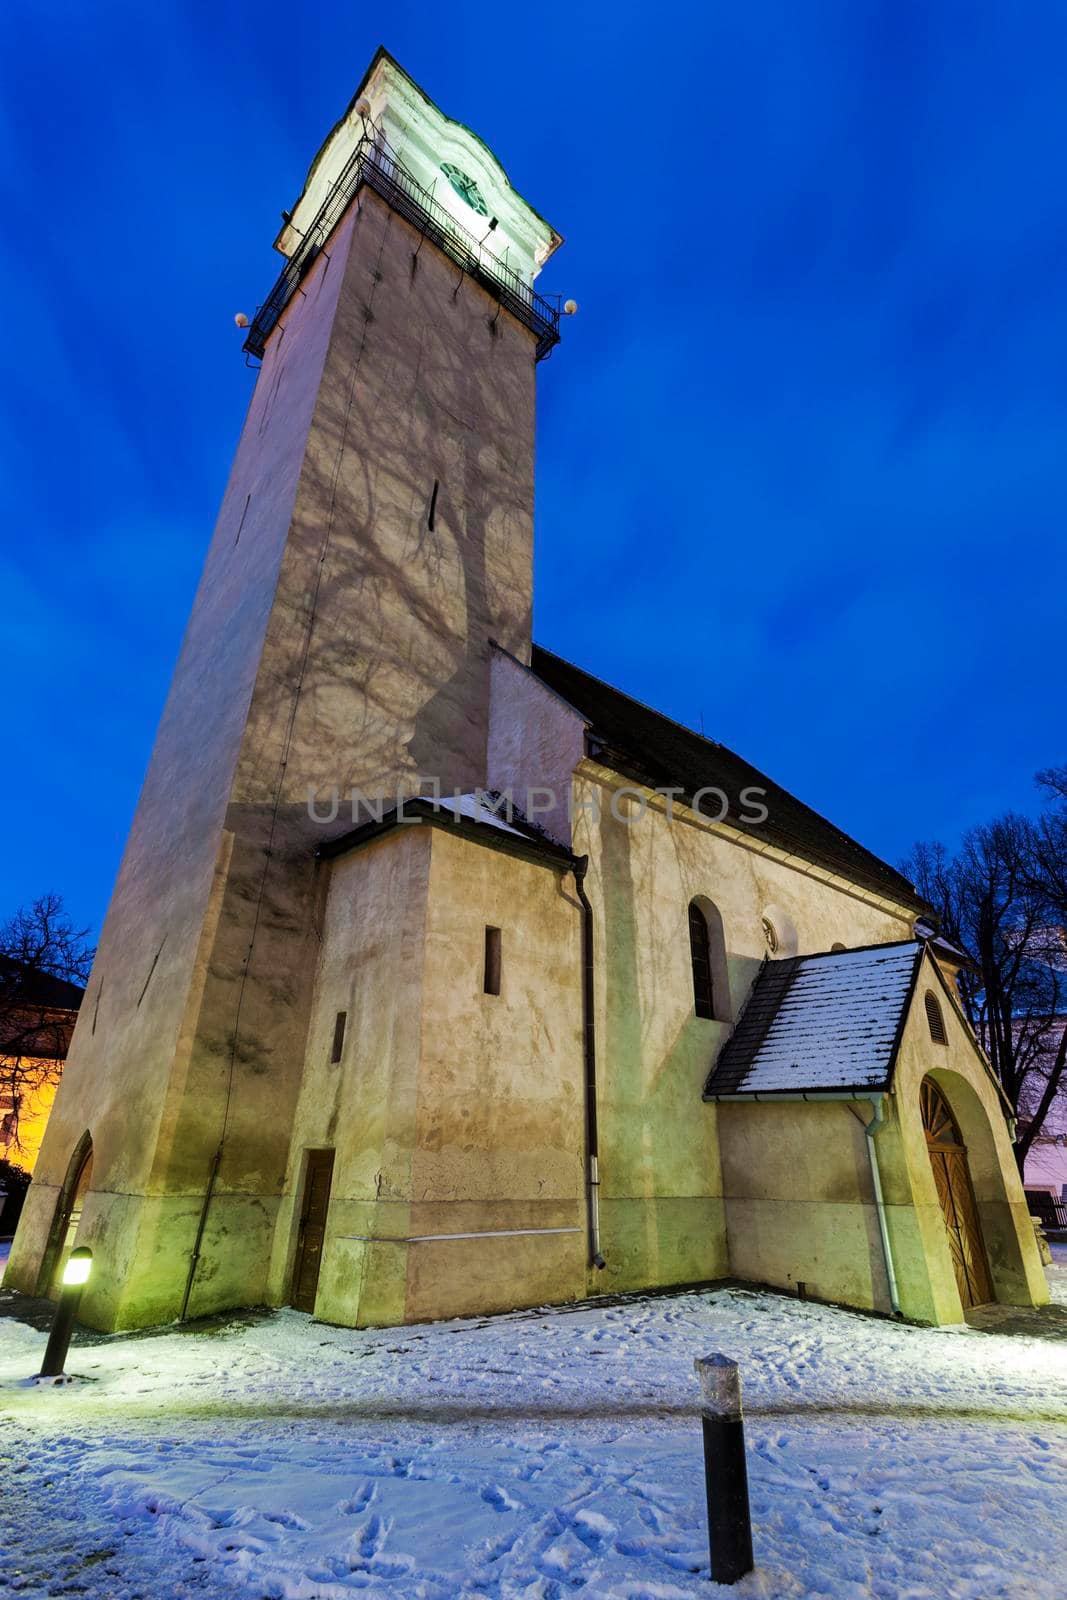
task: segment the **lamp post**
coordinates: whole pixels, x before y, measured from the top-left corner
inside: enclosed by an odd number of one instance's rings
[[[92,1251],[86,1247],[77,1247],[70,1253],[62,1275],[62,1288],[39,1377],[55,1382],[63,1379],[65,1364],[76,1314],[84,1287],[89,1278],[92,1264]]]
[[[739,1368],[736,1362],[723,1355],[717,1354],[694,1361],[702,1392],[702,1415],[711,1577],[715,1583],[731,1585],[754,1568]]]

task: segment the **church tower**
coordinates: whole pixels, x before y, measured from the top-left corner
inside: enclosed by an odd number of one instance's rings
[[[332,793],[471,789],[486,782],[490,639],[524,662],[530,653],[535,366],[558,341],[558,309],[533,291],[534,276],[561,239],[517,193],[483,141],[442,114],[384,50],[379,50],[348,111],[326,139],[276,242],[286,266],[249,328],[245,351],[261,365],[8,1274],[18,1289],[47,1293],[75,1227],[96,1258],[83,1315],[99,1328],[138,1326],[263,1300],[302,1071],[324,893],[318,851],[326,837],[353,825],[344,805],[333,824],[321,823]]]

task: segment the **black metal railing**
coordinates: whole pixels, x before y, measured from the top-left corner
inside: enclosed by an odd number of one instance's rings
[[[365,183],[485,289],[498,302],[537,336],[536,360],[544,359],[559,341],[560,306],[535,292],[523,278],[490,253],[408,173],[382,138],[366,135],[361,139],[250,326],[244,346],[245,352],[262,359],[267,339],[347,207]]]
[[[1038,1217],[1045,1228],[1058,1231],[1067,1230],[1067,1202],[1048,1191],[1034,1190],[1025,1190],[1030,1215]]]

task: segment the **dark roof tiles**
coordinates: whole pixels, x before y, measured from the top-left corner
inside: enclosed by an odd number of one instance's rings
[[[610,768],[654,787],[681,787],[689,798],[702,788],[720,788],[728,797],[730,809],[726,820],[741,831],[789,853],[794,854],[909,908],[924,909],[925,904],[905,877],[723,745],[684,727],[535,644],[531,662],[533,672],[587,721],[595,754]],[[765,822],[746,822],[742,790],[760,788],[768,814]]]
[[[839,1092],[850,1089],[876,1093],[889,1088],[900,1035],[924,947],[919,941],[766,962],[756,979],[748,1003],[710,1073],[703,1096],[708,1099],[731,1095]]]

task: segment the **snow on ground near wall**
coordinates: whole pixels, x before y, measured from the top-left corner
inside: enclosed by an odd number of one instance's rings
[[[88,1595],[93,1600],[230,1600],[444,1600],[455,1595],[493,1600],[677,1600],[710,1594],[694,1356],[722,1349],[743,1363],[757,1571],[731,1591],[741,1600],[831,1596],[836,1600],[1062,1600],[1067,1582],[1067,1344],[967,1331],[915,1329],[755,1291],[727,1289],[488,1320],[365,1332],[325,1327],[291,1311],[214,1336],[177,1334],[76,1348],[68,1366],[85,1380],[67,1390],[35,1389],[22,1380],[38,1368],[44,1337],[18,1323],[0,1323],[0,1405],[5,1462],[0,1468],[0,1520],[9,1520],[0,1596]],[[1067,1303],[1067,1262],[1051,1269],[1056,1297]]]

